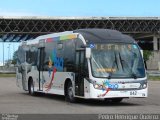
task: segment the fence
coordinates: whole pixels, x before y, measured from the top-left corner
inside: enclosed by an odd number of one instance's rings
[[[16,73],[16,68],[13,66],[8,67],[6,66],[0,66],[0,73]]]

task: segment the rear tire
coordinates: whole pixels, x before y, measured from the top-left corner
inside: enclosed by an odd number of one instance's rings
[[[66,101],[72,103],[74,103],[76,100],[74,96],[73,87],[72,83],[70,82],[67,84],[66,94],[65,98],[66,96]]]
[[[28,86],[29,94],[33,96],[35,95],[34,86],[32,78],[29,82]]]

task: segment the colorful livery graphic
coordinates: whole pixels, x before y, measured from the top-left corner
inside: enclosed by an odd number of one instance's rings
[[[147,77],[141,52],[139,47],[134,39],[115,30],[101,29],[78,29],[80,30],[68,31],[64,32],[45,35],[40,36],[32,40],[25,41],[21,43],[18,50],[17,71],[17,85],[24,90],[29,92],[31,95],[35,95],[36,92],[64,95],[67,101],[71,102],[75,102],[77,97],[89,99],[97,99],[102,98],[107,100],[111,100],[115,102],[120,102],[124,98],[130,98],[135,97],[140,98],[147,97],[148,93]]]

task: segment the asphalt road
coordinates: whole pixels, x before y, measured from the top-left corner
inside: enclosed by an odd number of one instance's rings
[[[29,95],[28,93],[21,90],[16,86],[16,82],[15,78],[0,78],[0,113],[4,113],[23,114],[99,114],[108,113],[106,114],[113,113],[133,113],[131,114],[138,113],[160,113],[160,81],[149,81],[149,97],[147,98],[138,98],[126,99],[121,102],[122,103],[114,104],[110,104],[105,102],[101,100],[87,100],[79,99],[78,102],[73,104],[65,102],[63,96],[51,95],[47,95],[43,94],[34,97]]]

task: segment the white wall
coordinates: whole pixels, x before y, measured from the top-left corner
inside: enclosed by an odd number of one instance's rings
[[[147,68],[150,70],[158,70],[158,62],[160,62],[160,51],[154,51],[152,56],[150,56],[150,58],[147,62]]]

